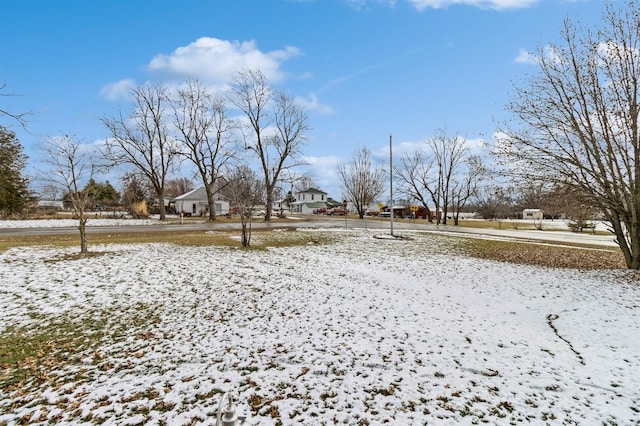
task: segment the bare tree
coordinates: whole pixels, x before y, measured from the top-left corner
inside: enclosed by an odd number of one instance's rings
[[[251,70],[239,72],[234,80],[233,93],[231,100],[242,112],[246,117],[248,125],[244,127],[249,130],[250,135],[245,135],[245,149],[253,151],[257,155],[262,173],[266,194],[266,208],[265,221],[270,221],[273,207],[274,195],[281,172],[299,165],[296,158],[302,145],[306,139],[306,133],[309,129],[307,122],[308,118],[302,106],[297,103],[292,97],[285,92],[274,93],[262,72]]]
[[[184,177],[180,177],[182,178],[168,179],[165,183],[165,195],[171,197],[176,197],[184,194],[195,189],[194,183],[189,179]]]
[[[536,63],[539,71],[517,88],[508,107],[518,122],[518,126],[506,126],[499,151],[511,166],[514,173],[534,179],[542,179],[567,185],[590,197],[609,221],[629,269],[640,269],[640,136],[639,128],[640,98],[640,2],[630,0],[618,10],[609,2],[605,9],[602,28],[597,31],[578,27],[566,19],[560,43],[539,49]]]
[[[251,239],[251,220],[255,206],[263,202],[264,198],[264,188],[263,183],[249,167],[245,165],[235,169],[228,175],[228,181],[224,186],[222,190],[223,193],[233,207],[236,208],[240,216],[242,230],[241,241],[243,247],[249,247]]]
[[[185,89],[178,91],[177,97],[172,103],[174,114],[174,125],[179,132],[182,145],[180,153],[194,165],[206,191],[209,208],[209,221],[216,221],[215,202],[215,196],[221,189],[224,175],[238,155],[238,145],[233,138],[233,131],[236,126],[233,120],[229,118],[224,99],[214,97],[204,86],[197,81],[190,81]]]
[[[426,208],[428,217],[431,222],[431,213],[428,205],[430,200],[433,204],[436,212],[436,223],[447,223],[448,212],[450,207],[454,208],[454,223],[458,225],[459,211],[473,194],[479,182],[484,167],[478,157],[471,157],[466,140],[458,135],[452,138],[447,136],[445,130],[439,130],[434,137],[427,140],[424,148],[418,149],[411,153],[404,153],[401,157],[401,166],[394,168],[394,173],[400,180],[401,191],[411,199],[415,199]]]
[[[60,192],[60,188],[55,185],[48,183],[50,184],[45,184],[40,188],[39,192],[41,200],[45,200],[52,201],[58,200],[58,195]]]
[[[168,97],[165,89],[159,86],[144,86],[133,89],[133,101],[132,110],[130,116],[124,116],[121,111],[117,117],[105,117],[102,121],[110,133],[110,137],[106,141],[103,156],[114,165],[130,164],[141,174],[147,178],[153,189],[159,205],[160,220],[164,220],[166,216],[165,205],[165,182],[168,174],[173,167],[177,152],[174,140],[170,137],[166,124],[165,109],[168,105]]]
[[[4,108],[0,108],[0,116],[5,116],[10,118],[16,121],[24,128],[26,128],[26,118],[29,113],[13,113]],[[11,97],[16,95],[12,93],[0,93],[0,98],[1,97]],[[6,87],[6,82],[2,82],[0,85],[0,92],[2,92]]]
[[[319,189],[318,184],[310,177],[305,175],[295,176],[294,174],[294,179],[292,183],[293,185],[292,189],[293,193],[301,192],[310,188],[314,188]]]
[[[380,167],[373,165],[370,151],[365,147],[353,152],[351,162],[346,164],[342,163],[338,165],[338,174],[343,192],[347,199],[352,202],[354,207],[358,213],[360,219],[362,219],[369,205],[376,201],[384,191],[385,175],[384,170]]]
[[[46,164],[51,168],[40,171],[39,179],[47,184],[56,186],[66,193],[74,215],[78,220],[78,228],[80,235],[80,253],[85,256],[88,252],[88,244],[86,228],[88,217],[88,212],[94,201],[90,191],[82,191],[82,183],[91,179],[96,168],[96,163],[85,147],[70,136],[66,136],[58,138],[50,138],[45,141]]]
[[[451,199],[451,204],[454,209],[453,217],[455,226],[459,225],[459,221],[460,213],[470,199],[475,196],[486,172],[483,160],[478,156],[469,156],[464,162],[465,171],[454,177],[453,181],[450,187]]]
[[[147,179],[143,178],[139,173],[126,173],[122,179],[123,188],[122,191],[122,202],[124,206],[134,218],[142,218],[148,216],[146,205],[146,200],[152,192]]]
[[[484,219],[491,220],[511,217],[512,213],[514,201],[512,195],[516,191],[512,188],[509,188],[496,185],[490,185],[478,189],[476,193],[475,198],[477,201],[480,213]]]
[[[447,221],[448,211],[452,198],[453,181],[455,176],[458,172],[461,165],[469,153],[468,147],[465,139],[458,135],[452,138],[448,137],[445,130],[439,130],[434,137],[428,140],[427,143],[433,154],[434,164],[437,174],[437,181],[435,197],[436,212],[439,212],[441,205],[443,210],[442,219],[442,223],[446,225]],[[437,222],[440,223],[440,215],[437,213]]]
[[[400,180],[399,187],[400,192],[405,195],[410,199],[417,200],[426,210],[427,218],[429,222],[433,222],[431,211],[429,207],[430,200],[435,200],[436,186],[432,180],[433,160],[423,150],[419,149],[412,152],[406,152],[401,155],[400,163],[400,167],[394,167],[394,175]]]

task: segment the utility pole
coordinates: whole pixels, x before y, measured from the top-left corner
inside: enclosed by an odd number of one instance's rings
[[[389,142],[390,153],[389,158],[390,158],[389,163],[389,167],[390,189],[390,204],[391,208],[390,217],[390,232],[391,236],[394,236],[393,227],[394,216],[393,201],[393,183],[392,148],[392,136],[390,133]]]

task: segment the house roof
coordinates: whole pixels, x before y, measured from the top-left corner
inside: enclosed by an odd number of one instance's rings
[[[50,207],[63,208],[64,206],[63,200],[39,200],[37,204],[38,207]]]
[[[308,188],[307,190],[301,191],[296,192],[296,194],[305,193],[310,193],[323,194],[327,194],[326,192],[319,190],[315,188]]]
[[[324,202],[302,202],[304,203],[299,203],[309,208],[317,208],[326,207],[326,203]]]
[[[194,200],[198,201],[203,200],[207,200],[207,196],[206,191],[204,186],[198,188],[181,195],[175,198],[176,201],[181,200]]]

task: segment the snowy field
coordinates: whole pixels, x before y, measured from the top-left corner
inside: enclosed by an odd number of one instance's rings
[[[0,331],[24,327],[28,334],[54,322],[78,324],[80,329],[92,320],[106,325],[106,334],[94,339],[99,343],[42,372],[46,379],[29,381],[17,390],[0,389],[0,424],[27,423],[180,424],[214,424],[221,393],[231,391],[236,397],[238,411],[251,424],[363,425],[480,424],[638,424],[640,420],[640,288],[637,274],[627,271],[578,271],[522,266],[463,257],[455,248],[459,239],[415,231],[410,242],[373,239],[371,231],[303,230],[309,244],[256,251],[212,246],[187,247],[158,244],[90,246],[104,255],[74,260],[63,255],[77,252],[77,248],[16,248],[0,254]]]

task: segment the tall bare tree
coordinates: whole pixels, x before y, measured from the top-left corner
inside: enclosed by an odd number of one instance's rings
[[[39,179],[47,184],[56,186],[66,193],[73,212],[78,220],[78,228],[80,236],[80,253],[85,256],[88,252],[88,242],[86,228],[86,224],[88,220],[88,211],[95,202],[90,191],[84,191],[82,187],[84,182],[91,180],[97,164],[87,148],[70,136],[48,138],[45,142],[45,164],[50,167],[39,172]]]
[[[279,177],[283,170],[288,170],[300,164],[297,159],[300,149],[306,138],[306,133],[309,129],[307,115],[304,109],[295,99],[285,92],[276,92],[272,89],[263,73],[258,70],[240,71],[235,78],[232,92],[231,100],[241,111],[245,116],[247,123],[245,127],[249,132],[245,137],[245,148],[255,153],[260,164],[266,193],[266,208],[265,221],[270,221],[273,207],[274,195]]]
[[[512,194],[516,192],[513,187],[506,187],[495,185],[489,185],[478,188],[475,197],[480,212],[483,218],[489,220],[513,217],[514,207],[513,209],[514,202]]]
[[[241,241],[243,247],[249,247],[251,239],[251,223],[254,207],[264,201],[264,184],[248,166],[244,165],[238,167],[231,171],[227,178],[228,182],[224,186],[222,190],[223,193],[233,207],[237,209],[240,215],[241,225],[242,230]]]
[[[166,123],[167,119],[165,110],[168,106],[168,98],[166,89],[160,86],[149,85],[138,87],[132,90],[133,99],[131,113],[125,117],[121,110],[117,117],[106,117],[102,120],[110,135],[105,144],[103,155],[112,165],[119,165],[128,164],[134,167],[139,173],[147,178],[153,189],[159,205],[160,220],[165,220],[166,216],[165,203],[165,182],[168,174],[174,165],[177,153],[175,140],[169,134]]]
[[[216,221],[215,202],[215,197],[219,192],[224,181],[222,178],[238,155],[239,147],[232,134],[237,124],[228,116],[225,100],[214,96],[199,81],[190,81],[185,89],[179,90],[176,98],[172,103],[174,114],[174,125],[178,132],[181,143],[180,154],[194,165],[206,191],[209,208],[209,221]]]
[[[184,194],[195,189],[194,183],[190,179],[183,177],[178,178],[168,179],[165,183],[165,195],[171,197],[176,197]]]
[[[20,124],[24,128],[26,128],[26,118],[30,113],[17,113],[11,112],[4,108],[0,107],[0,117],[4,116],[14,120]],[[2,93],[6,87],[6,82],[2,82],[0,85],[0,97],[11,97],[16,95],[12,93]]]
[[[294,174],[292,183],[293,185],[292,192],[294,193],[301,192],[310,188],[321,189],[315,181],[309,176],[303,175],[295,176]]]
[[[482,158],[478,156],[469,156],[463,162],[463,170],[455,176],[450,187],[451,201],[451,205],[454,209],[453,216],[455,226],[459,225],[459,220],[461,211],[465,206],[469,200],[475,197],[482,182],[486,171]]]
[[[358,214],[360,219],[362,219],[369,205],[375,202],[384,192],[385,176],[384,170],[380,167],[372,164],[371,153],[365,146],[352,154],[352,160],[348,163],[342,163],[338,165],[338,174],[343,192],[347,200],[351,201]]]
[[[431,201],[435,200],[437,181],[434,183],[432,178],[433,160],[423,149],[418,149],[411,152],[403,152],[400,159],[400,166],[394,167],[394,175],[399,181],[399,191],[410,199],[417,200],[426,210],[427,218],[429,222],[433,222],[431,211],[429,207]]]
[[[540,48],[536,58],[537,72],[516,88],[508,107],[518,123],[505,127],[503,140],[498,150],[512,167],[513,172],[534,179],[549,180],[575,188],[579,193],[588,195],[609,221],[629,269],[640,269],[640,136],[639,128],[640,98],[640,2],[631,0],[617,10],[612,2],[606,5],[601,28],[597,31],[575,25],[569,20],[565,21],[560,42]]]
[[[122,178],[122,202],[124,206],[134,218],[147,218],[146,201],[147,199],[152,192],[148,180],[138,173],[126,173]]]
[[[449,207],[452,201],[452,191],[454,183],[454,178],[458,172],[464,160],[469,154],[469,150],[465,139],[458,135],[451,137],[448,136],[445,130],[439,130],[434,137],[429,139],[427,143],[433,154],[434,164],[437,174],[437,190],[435,194],[436,212],[442,207],[442,223],[446,225]],[[440,222],[440,216],[438,213],[436,221]]]
[[[459,214],[459,209],[463,207],[467,200],[472,197],[481,176],[480,171],[484,169],[478,157],[471,157],[466,139],[458,135],[451,137],[447,135],[445,130],[438,130],[434,137],[427,140],[425,146],[410,153],[404,153],[401,157],[401,165],[394,168],[394,173],[400,180],[401,191],[411,199],[417,199],[427,210],[428,216],[431,222],[431,215],[428,205],[429,201],[433,203],[436,213],[436,222],[446,224],[449,208],[455,208],[454,221],[457,225]]]

